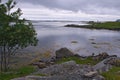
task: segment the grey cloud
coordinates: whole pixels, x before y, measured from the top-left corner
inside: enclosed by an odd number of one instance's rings
[[[55,8],[67,10],[78,11],[80,10],[87,13],[93,13],[104,14],[108,13],[112,14],[110,13],[116,14],[115,12],[119,12],[119,13],[116,13],[119,14],[120,13],[120,4],[120,0],[15,0],[19,3],[30,3],[36,5],[41,5],[49,8],[53,8],[53,9]],[[104,10],[108,10],[109,11],[104,11]]]

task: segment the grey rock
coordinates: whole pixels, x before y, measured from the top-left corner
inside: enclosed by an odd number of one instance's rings
[[[56,54],[56,58],[63,58],[67,57],[74,56],[74,53],[69,50],[70,49],[64,48],[62,48],[60,49],[55,52]]]
[[[112,68],[112,65],[108,64],[105,64],[107,60],[108,62],[112,57],[109,58],[107,58],[103,60],[94,66],[93,65],[93,69],[101,73],[101,72],[105,72]]]
[[[103,60],[109,57],[109,55],[105,52],[102,53],[97,55],[92,58],[95,60]]]
[[[93,72],[95,73],[92,73],[93,68],[91,67],[93,66],[87,65],[79,65],[75,63],[77,62],[73,61],[67,61],[69,62],[64,62],[66,63],[52,65],[46,68],[42,69],[41,69],[37,72],[33,74],[45,74],[48,76],[42,77],[32,77],[32,79],[37,80],[92,80],[94,79],[103,80],[99,78],[101,77],[95,77],[100,75],[96,72],[94,70]],[[86,74],[86,77],[83,75]]]
[[[109,65],[119,66],[120,68],[120,58],[116,57],[113,57],[111,58],[104,63],[107,64],[111,64]]]
[[[49,62],[53,62],[57,59],[56,58],[55,56],[51,56],[48,58],[49,57],[45,58],[45,57],[40,59],[39,63],[40,62],[49,63]]]

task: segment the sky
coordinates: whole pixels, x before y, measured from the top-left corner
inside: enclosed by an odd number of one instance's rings
[[[21,16],[27,19],[34,20],[67,20],[84,21],[92,21],[90,20],[99,21],[113,21],[117,19],[120,19],[120,0],[13,0],[17,2],[17,6],[15,7],[19,8],[18,7],[22,9],[23,15]],[[4,0],[6,1],[8,0]]]

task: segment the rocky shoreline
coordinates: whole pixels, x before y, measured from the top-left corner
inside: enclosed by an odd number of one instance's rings
[[[11,80],[105,80],[105,78],[100,74],[103,72],[109,71],[113,66],[120,66],[120,58],[119,58],[115,55],[109,55],[106,53],[105,52],[98,55],[94,55],[83,57],[75,54],[68,49],[66,48],[62,48],[56,51],[56,56],[55,56],[51,58],[47,60],[49,61],[40,60],[39,62],[33,63],[31,64],[37,66],[38,66],[39,70],[38,68],[37,71],[23,78],[19,78],[13,79]],[[73,56],[83,59],[87,59],[85,58],[90,57],[94,60],[99,60],[99,62],[98,63],[94,65],[88,64],[78,64],[73,60],[72,60],[58,64],[55,63],[56,61],[62,59],[60,58],[65,58],[70,57]]]

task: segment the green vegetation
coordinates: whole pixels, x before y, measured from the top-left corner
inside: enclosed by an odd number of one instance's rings
[[[64,26],[67,27],[71,27],[82,28],[95,29],[102,29],[115,30],[120,30],[120,22],[95,22],[91,21],[87,23],[90,25],[83,25],[69,24]]]
[[[113,67],[112,69],[107,72],[102,73],[102,74],[105,78],[107,80],[120,80],[120,67]]]
[[[120,22],[92,22],[94,23],[90,23],[91,27],[92,28],[99,29],[103,29],[116,30],[120,30]]]
[[[37,39],[35,29],[34,29],[32,24],[30,23],[32,22],[27,21],[24,19],[20,19],[21,15],[22,15],[21,10],[19,7],[16,11],[12,11],[12,9],[16,6],[16,2],[15,2],[12,0],[8,0],[8,2],[2,4],[1,2],[0,5],[0,52],[1,50],[0,55],[0,70],[3,71],[7,71],[9,63],[9,62],[11,59],[11,55],[14,55],[16,50],[26,48],[26,47],[32,45],[30,46],[34,46],[36,45],[38,40]]]
[[[8,72],[4,72],[0,73],[0,80],[8,80],[18,77],[20,77],[28,75],[33,72],[35,71],[35,67],[31,66],[26,66],[22,67],[18,69],[12,69]]]
[[[94,60],[90,57],[83,59],[82,59],[78,57],[74,57],[76,56],[73,57],[63,58],[59,60],[56,61],[57,64],[61,64],[61,63],[73,60],[76,61],[77,64],[89,64],[94,65],[98,63],[100,61],[96,61]]]

